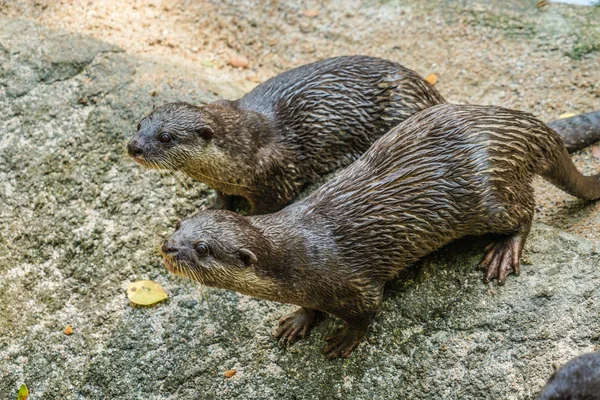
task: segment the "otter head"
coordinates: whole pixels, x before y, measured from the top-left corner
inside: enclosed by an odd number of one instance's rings
[[[194,158],[210,145],[217,126],[217,122],[214,117],[203,108],[180,102],[166,104],[156,108],[139,122],[136,135],[127,145],[128,154],[137,162],[148,167],[160,169],[179,170],[184,167],[186,160]]]
[[[175,232],[162,243],[161,249],[166,267],[176,274],[186,276],[208,286],[233,290],[246,294],[262,297],[268,297],[274,284],[264,269],[271,259],[273,244],[255,227],[250,223],[249,219],[229,211],[211,210],[198,213],[187,218],[177,224]]]

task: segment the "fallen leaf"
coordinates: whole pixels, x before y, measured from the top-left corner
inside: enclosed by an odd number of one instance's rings
[[[575,116],[578,114],[572,113],[564,113],[560,115],[559,118],[560,119],[570,118]]]
[[[236,374],[236,370],[233,369],[225,371],[224,375],[226,378],[230,378],[234,376]]]
[[[548,5],[549,4],[547,0],[540,0],[541,1],[538,1],[536,6],[538,7],[536,8],[542,8]]]
[[[432,85],[432,86],[436,84],[438,79],[437,75],[433,73],[430,73],[425,79],[426,81]]]
[[[596,145],[592,147],[592,155],[596,158],[600,159],[600,146]]]
[[[232,66],[238,68],[244,68],[248,67],[249,63],[249,62],[246,58],[242,57],[235,57],[235,56],[230,58],[229,63]]]
[[[320,12],[316,9],[308,9],[304,11],[303,14],[308,17],[316,17],[319,13]]]
[[[135,282],[129,284],[127,290],[127,295],[130,301],[139,305],[152,305],[168,298],[168,295],[161,285],[156,282],[148,280],[143,280]]]
[[[73,333],[73,329],[72,329],[71,325],[67,325],[65,328],[64,333],[67,335],[71,335]]]
[[[200,63],[204,66],[209,67],[214,67],[214,63],[213,63],[209,61],[203,61]]]
[[[27,386],[24,384],[22,384],[18,392],[18,400],[25,400],[28,398],[29,394],[29,392]]]

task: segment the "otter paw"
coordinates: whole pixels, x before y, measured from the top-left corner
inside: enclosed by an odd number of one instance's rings
[[[489,283],[492,279],[497,279],[499,285],[504,285],[508,274],[512,272],[516,275],[520,275],[520,259],[522,244],[519,240],[519,237],[515,236],[502,240],[496,242],[486,247],[487,254],[478,266],[483,270],[487,270],[483,278],[484,283]]]
[[[298,339],[301,338],[305,338],[308,334],[316,316],[316,311],[307,309],[301,308],[294,312],[284,316],[279,321],[279,328],[274,336],[285,344],[290,345]]]
[[[349,356],[352,351],[357,347],[366,333],[366,329],[360,329],[352,328],[347,325],[345,325],[338,328],[334,334],[325,338],[325,341],[329,343],[324,347],[323,352],[327,355],[329,359],[333,359],[339,357],[345,358]]]

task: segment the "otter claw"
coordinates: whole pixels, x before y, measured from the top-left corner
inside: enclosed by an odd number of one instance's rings
[[[337,357],[345,358],[349,356],[352,352],[360,343],[366,332],[366,330],[360,329],[352,329],[347,325],[338,327],[335,333],[325,338],[325,341],[329,343],[322,349],[329,359],[339,358]]]
[[[521,253],[524,243],[524,235],[516,235],[491,244],[485,248],[488,252],[479,265],[480,269],[487,270],[483,279],[484,283],[489,283],[492,279],[497,279],[499,285],[504,285],[508,276],[512,271],[517,277],[520,273],[520,259]]]
[[[279,339],[281,343],[288,345],[293,344],[296,340],[305,338],[308,334],[316,316],[316,311],[301,308],[290,314],[284,316],[279,319],[279,328],[275,334],[275,338]]]

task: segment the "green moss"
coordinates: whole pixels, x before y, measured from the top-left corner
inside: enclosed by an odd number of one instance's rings
[[[520,17],[513,16],[487,11],[482,11],[466,10],[461,13],[468,24],[483,26],[503,31],[508,37],[524,37],[531,38],[539,34],[536,24]]]

